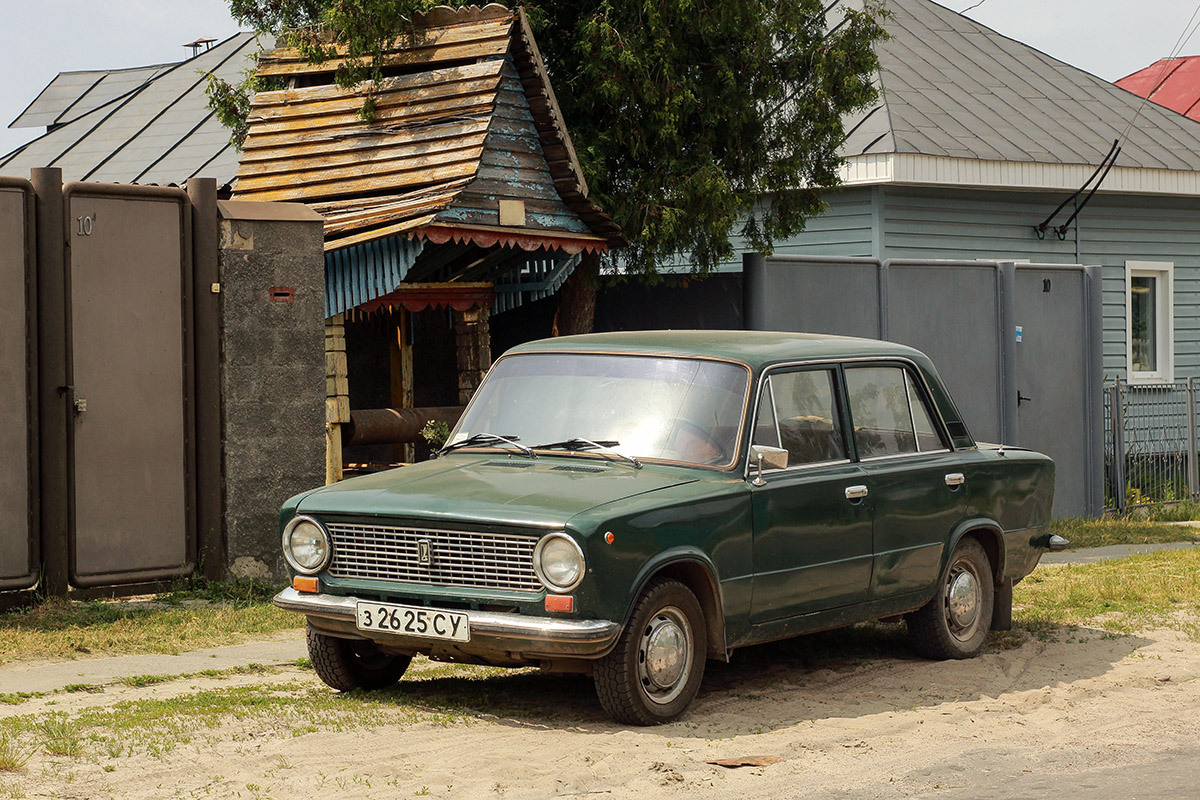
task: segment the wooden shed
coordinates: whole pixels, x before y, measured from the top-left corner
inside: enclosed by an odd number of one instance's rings
[[[297,50],[277,49],[260,59],[259,75],[285,80],[287,88],[254,96],[247,137],[233,192],[235,199],[301,201],[325,217],[326,285],[331,348],[349,341],[351,367],[346,395],[345,357],[330,355],[330,425],[347,422],[350,402],[372,405],[367,388],[387,374],[392,407],[408,407],[414,403],[414,360],[439,357],[431,326],[415,324],[409,315],[432,308],[450,309],[458,371],[457,396],[438,398],[438,405],[465,403],[489,364],[488,317],[556,292],[585,251],[601,252],[624,243],[619,227],[588,198],[588,190],[525,14],[493,4],[480,8],[435,8],[414,20],[414,31],[389,49],[381,83],[344,89],[332,82],[340,57],[311,65]],[[392,357],[369,358],[353,352],[356,342],[378,350],[379,341],[365,332],[382,328]],[[375,114],[368,124],[359,113],[368,94],[374,97]]]

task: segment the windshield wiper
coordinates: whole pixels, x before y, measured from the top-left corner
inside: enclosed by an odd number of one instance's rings
[[[479,432],[457,442],[444,446],[438,452],[438,456],[458,449],[481,445],[487,443],[493,443],[511,446],[524,455],[531,458],[538,458],[532,449],[516,442],[519,437],[514,435],[506,436],[485,432]]]
[[[576,437],[571,439],[534,446],[534,449],[556,449],[563,448],[576,451],[593,450],[598,450],[629,462],[637,469],[641,469],[643,465],[637,458],[621,453],[613,448],[620,443],[615,440],[607,440],[593,441]]]

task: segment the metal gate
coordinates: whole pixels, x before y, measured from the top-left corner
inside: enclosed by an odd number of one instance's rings
[[[1012,262],[808,257],[747,255],[744,260],[744,317],[748,329],[806,331],[880,338],[914,346],[932,357],[976,440],[1028,446],[1052,456],[1058,464],[1054,515],[1100,515],[1104,506],[1103,408],[1102,404],[1100,267],[1018,264]]]
[[[1015,444],[1039,450],[1054,458],[1057,465],[1054,508],[1055,516],[1076,515],[1085,509],[1096,515],[1103,507],[1103,423],[1100,298],[1100,278],[1097,268],[1088,269],[1017,265],[1013,282],[1014,318],[1019,335],[1015,349]]]
[[[34,230],[35,204],[32,184],[25,180],[0,178],[0,407],[6,411],[5,425],[0,426],[0,453],[4,453],[5,465],[0,472],[0,590],[31,588],[37,582],[40,547],[37,508],[38,479],[37,470],[36,343],[35,239]]]
[[[193,507],[191,287],[191,208],[185,193],[177,189],[68,183],[63,192],[68,246],[64,257],[67,291],[67,375],[65,398],[71,420],[68,444],[71,584],[80,587],[167,579],[191,572],[195,562]]]

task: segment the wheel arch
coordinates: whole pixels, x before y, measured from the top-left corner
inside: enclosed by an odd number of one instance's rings
[[[713,566],[702,555],[695,553],[664,554],[663,558],[647,566],[638,583],[624,621],[626,626],[637,600],[655,579],[676,579],[694,593],[704,614],[707,644],[707,657],[727,661],[728,655],[722,597],[719,582],[716,578]]]
[[[965,538],[972,538],[978,541],[987,555],[992,568],[994,585],[999,585],[1003,582],[1005,573],[1007,556],[1002,529],[995,521],[988,519],[973,519],[960,524],[951,535],[943,564],[943,569],[958,543]]]

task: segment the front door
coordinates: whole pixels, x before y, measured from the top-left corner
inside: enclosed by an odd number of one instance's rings
[[[860,602],[867,598],[872,571],[872,498],[866,492],[865,472],[849,460],[843,410],[834,368],[774,370],[764,382],[756,417],[754,443],[788,450],[788,468],[764,471],[761,485],[752,485],[754,529],[754,576],[751,621],[755,624]],[[751,479],[757,477],[757,466],[751,465]]]

